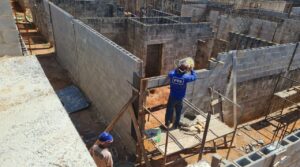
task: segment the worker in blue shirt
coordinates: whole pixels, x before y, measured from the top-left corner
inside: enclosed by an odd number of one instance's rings
[[[173,116],[174,107],[176,111],[176,117],[175,121],[173,125],[173,128],[178,128],[183,104],[183,100],[185,96],[186,92],[187,84],[189,82],[195,81],[197,78],[197,76],[193,69],[193,68],[194,67],[187,63],[183,63],[179,65],[176,69],[169,72],[168,76],[170,80],[170,93],[167,105],[167,110],[165,116],[165,124],[168,128],[170,124]]]

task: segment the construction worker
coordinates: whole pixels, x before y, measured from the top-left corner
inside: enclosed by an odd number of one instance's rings
[[[98,137],[97,141],[96,142],[92,147],[90,150],[90,154],[91,154],[95,162],[98,167],[113,167],[113,161],[111,153],[108,148],[110,148],[109,147],[113,141],[113,139],[112,135],[107,132],[102,132]]]
[[[165,116],[165,124],[168,128],[170,125],[173,116],[174,107],[176,111],[176,116],[175,121],[173,125],[173,128],[178,128],[181,115],[181,112],[183,104],[183,100],[185,96],[186,92],[187,84],[189,82],[195,81],[197,77],[197,76],[193,69],[194,65],[194,61],[190,58],[187,58],[180,61],[179,62],[176,69],[169,72],[168,76],[170,80],[170,93],[167,105],[167,110]]]

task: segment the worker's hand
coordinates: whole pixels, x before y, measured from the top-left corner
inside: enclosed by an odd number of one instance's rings
[[[194,68],[191,66],[189,66],[188,69],[188,71],[193,71]]]

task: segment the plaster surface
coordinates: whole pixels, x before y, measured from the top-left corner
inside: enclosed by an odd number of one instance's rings
[[[28,56],[24,57],[4,57],[0,58],[0,129],[0,167],[9,167],[22,166],[26,167],[45,166],[65,166],[92,167],[96,166],[88,151],[72,123],[67,113],[58,98],[45,75],[38,61],[35,56]]]

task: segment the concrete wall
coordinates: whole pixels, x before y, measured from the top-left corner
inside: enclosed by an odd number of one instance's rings
[[[228,40],[228,36],[230,31],[234,32],[238,32],[244,34],[248,34],[254,37],[258,37],[267,40],[271,41],[273,36],[274,35],[277,24],[267,20],[263,20],[254,18],[244,17],[239,17],[227,15],[221,15],[220,17],[220,21],[218,27],[218,32],[217,37],[219,38]]]
[[[271,98],[278,76],[282,71],[286,70],[293,54],[296,44],[288,44],[284,45],[278,45],[260,48],[250,49],[238,51],[232,51],[224,53],[220,53],[216,59],[223,62],[225,64],[217,63],[210,63],[209,70],[202,70],[197,81],[189,85],[188,89],[187,98],[191,100],[196,106],[205,111],[209,111],[209,99],[208,88],[213,87],[217,90],[219,90],[228,97],[232,99],[232,83],[230,79],[232,76],[231,72],[233,61],[233,56],[236,57],[237,85],[237,103],[245,108],[242,114],[239,110],[240,123],[246,122],[265,115],[268,111],[268,106],[271,102]],[[300,48],[297,48],[296,52],[288,77],[296,80],[300,80],[300,73],[299,69],[300,57]],[[223,106],[223,110],[225,117],[225,121],[229,124],[231,124],[233,120],[232,110],[232,104],[228,102],[224,102]],[[278,91],[288,88],[291,84],[286,80],[280,80],[277,90]],[[278,99],[272,102],[277,105]],[[274,111],[280,107],[275,105]]]
[[[51,21],[50,19],[51,15],[48,4],[49,0],[42,0],[38,1],[34,0],[29,0],[29,7],[31,11],[33,19],[33,20],[38,29],[47,40],[52,44],[54,43]]]
[[[291,13],[291,15],[294,15],[299,16],[300,14],[300,7],[293,7]]]
[[[170,13],[177,15],[180,15],[182,2],[181,0],[154,0],[153,4],[154,8],[160,10]],[[149,3],[150,2],[151,4],[151,1],[147,2]]]
[[[78,81],[78,76],[77,78],[78,73],[77,56],[76,41],[75,37],[76,38],[74,29],[73,16],[72,16],[61,9],[53,5],[50,5],[51,13],[52,13],[51,18],[53,26],[53,30],[55,41],[55,46],[58,60],[63,67],[67,69],[75,81]]]
[[[60,63],[69,71],[76,82],[84,92],[91,100],[92,104],[96,106],[99,112],[99,116],[104,117],[109,122],[119,112],[121,108],[130,98],[132,94],[132,90],[129,83],[133,83],[134,76],[142,77],[142,61],[110,40],[78,20],[73,19],[70,15],[66,13],[56,6],[51,3],[51,12],[54,14],[52,18],[54,30],[54,35],[56,40],[57,56]],[[135,147],[135,143],[131,135],[131,123],[129,115],[125,115],[118,123],[115,128],[116,132],[120,135],[123,140],[125,147],[131,151],[134,151]],[[132,111],[132,106],[128,108]]]
[[[228,49],[231,50],[240,50],[252,48],[256,48],[260,47],[276,45],[274,43],[257,38],[249,36],[242,34],[231,32],[230,31],[229,36]]]
[[[150,24],[150,19],[162,19],[160,18],[145,18],[148,20],[129,19],[128,26],[129,51],[141,58],[145,63],[147,59],[147,45],[154,44],[163,44],[162,57],[162,63],[161,74],[165,74],[174,67],[174,60],[183,58],[188,56],[195,57],[197,48],[197,39],[206,39],[212,37],[212,31],[210,27],[209,23],[183,23],[166,18],[163,20],[169,20],[170,22],[163,23],[159,24],[154,22]]]
[[[263,167],[270,166],[291,167],[297,167],[300,165],[299,161],[300,145],[300,131],[298,130],[287,136],[281,141],[280,140],[278,146],[277,147],[278,141],[276,141],[276,142],[266,146],[257,151],[252,152],[231,162],[227,161],[223,161],[220,167],[239,167],[243,166],[252,167]],[[276,149],[271,151],[266,151],[268,146],[270,146],[270,145],[277,146]]]
[[[21,44],[20,45],[19,33],[16,26],[15,21],[12,15],[13,14],[11,6],[9,0],[1,0],[0,3],[0,57],[7,55],[12,56],[18,56],[22,55]]]
[[[57,0],[52,0],[52,2],[66,11],[72,15],[76,17],[106,17],[121,16],[125,15],[122,12],[123,8],[119,8],[119,7],[116,0],[100,0],[84,1],[64,0],[65,1]]]
[[[300,20],[286,19],[285,19],[283,23],[277,27],[276,33],[274,36],[274,41],[278,43],[299,42],[297,41],[300,41]]]
[[[95,18],[80,18],[81,21],[90,26],[97,31],[106,37],[115,42],[119,45],[125,48],[128,44],[127,29],[127,18],[125,17],[97,17]]]
[[[230,30],[231,32],[237,32],[248,35],[277,43],[284,43],[295,42],[299,41],[300,29],[300,23],[298,20],[290,19],[278,19],[273,21],[257,18],[246,17],[246,16],[241,17],[234,15],[219,15],[221,16],[208,17],[211,19],[220,19],[216,21],[214,20],[208,20],[215,23],[214,26],[217,32],[217,38],[228,40]]]
[[[258,8],[275,11],[282,12],[284,12],[286,8],[287,2],[285,1],[273,1],[259,0],[261,1],[253,0],[211,0],[212,2],[224,4],[229,4],[234,5],[234,8],[237,9],[257,8]]]
[[[193,19],[193,21],[197,21],[204,20],[204,18],[203,18],[207,8],[207,5],[205,4],[182,4],[181,11],[181,16],[186,17],[192,17]]]

